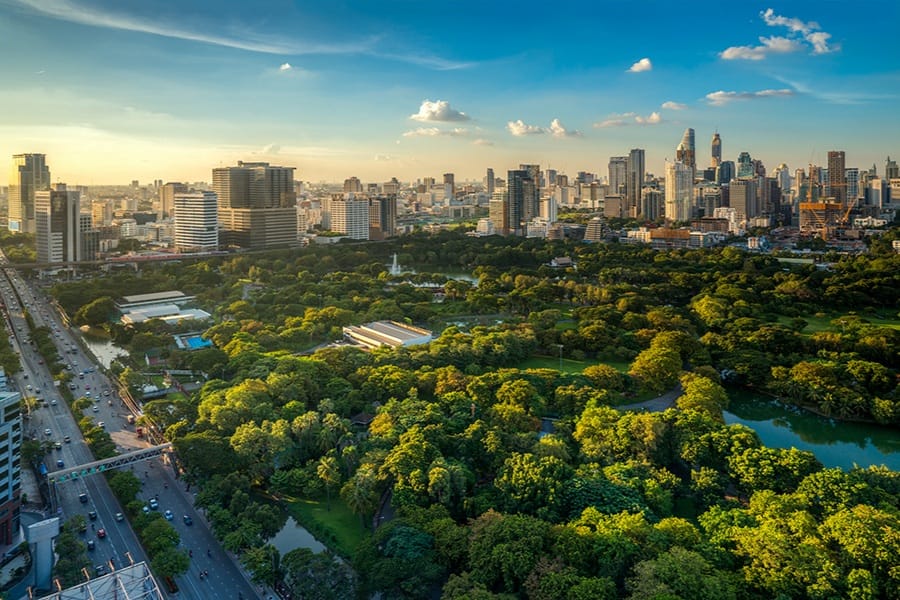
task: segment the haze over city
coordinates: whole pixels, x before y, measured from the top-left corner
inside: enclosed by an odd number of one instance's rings
[[[886,0],[850,7],[841,2],[802,2],[731,5],[602,2],[528,3],[317,3],[157,2],[132,3],[0,0],[0,47],[4,87],[0,94],[0,157],[28,151],[52,155],[55,182],[98,184],[152,179],[208,181],[211,168],[245,160],[264,160],[297,168],[297,179],[338,182],[351,175],[373,180],[411,180],[452,170],[460,180],[481,178],[487,165],[502,170],[526,161],[566,171],[604,171],[608,158],[638,146],[647,150],[647,170],[659,174],[687,126],[697,130],[698,163],[706,165],[708,142],[717,129],[723,137],[723,155],[733,161],[744,150],[773,167],[784,162],[792,168],[824,163],[828,149],[844,148],[848,164],[863,168],[884,163],[900,133],[896,110],[900,81],[896,67],[898,4]]]

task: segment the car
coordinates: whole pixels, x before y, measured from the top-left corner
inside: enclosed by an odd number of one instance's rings
[[[52,435],[52,431],[50,428],[46,428],[44,429],[44,433],[47,437],[48,436]]]
[[[85,390],[90,390],[90,385],[88,384],[85,385]]]
[[[32,391],[33,389],[32,385],[27,383],[26,388],[28,391]]]
[[[165,519],[170,521],[173,520],[174,515],[173,514],[171,510],[165,510],[164,515]]]
[[[57,401],[54,397],[54,399],[51,399],[50,404],[51,406],[55,406],[57,405]]]
[[[109,390],[105,390],[103,393],[104,396],[110,396],[110,392]]]
[[[117,522],[121,522],[124,520],[124,516],[121,512],[117,512],[115,515],[115,519]]]
[[[65,436],[64,438],[64,442],[66,443],[70,443],[71,441],[71,437],[69,436]]]
[[[44,363],[43,359],[39,359],[38,361],[38,365],[39,364],[43,365]]]
[[[88,398],[91,398],[92,395],[90,391],[86,391],[88,392],[85,392],[85,396]]]
[[[81,493],[79,496],[79,500],[82,504],[86,504],[88,501],[88,495],[85,493]]]
[[[87,547],[88,551],[93,551],[95,548],[95,544],[94,540],[88,540],[87,543]]]
[[[155,498],[151,498],[148,503],[150,508],[153,510],[157,510],[159,508],[159,504],[157,499]]]
[[[41,394],[41,389],[39,388],[35,388],[34,392],[36,393],[34,394]]]
[[[88,515],[89,519],[93,521],[96,520],[98,516],[96,511],[92,510],[88,512]]]
[[[64,468],[64,462],[62,459],[58,459],[56,462],[57,467],[60,468]]]
[[[74,383],[70,383],[69,385],[69,389],[74,391],[75,389],[76,391],[77,387]]]
[[[106,565],[102,564],[100,564],[95,566],[95,573],[98,577],[106,574],[107,570]]]
[[[99,528],[97,531],[97,537],[101,539],[105,538],[107,534],[104,528]]]
[[[188,515],[184,515],[183,517],[183,521],[185,525],[190,526],[194,523],[193,522],[192,518]]]
[[[61,442],[57,441],[54,444],[54,446],[56,450],[60,450],[62,447],[62,446]]]
[[[150,510],[149,506],[148,505],[144,505],[142,508],[142,512],[145,514],[149,514]]]
[[[101,428],[105,428],[105,423],[104,421],[100,421],[96,424]]]
[[[99,406],[95,404],[95,405],[92,406],[92,411],[96,413],[99,412]]]

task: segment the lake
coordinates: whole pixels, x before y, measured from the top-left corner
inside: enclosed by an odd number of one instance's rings
[[[854,466],[884,465],[893,470],[900,470],[900,431],[875,424],[847,422],[826,418],[792,406],[783,404],[772,398],[732,392],[729,409],[723,414],[727,424],[740,423],[756,431],[764,445],[771,447],[786,448],[794,447],[812,452],[826,467],[838,467],[848,470]]]

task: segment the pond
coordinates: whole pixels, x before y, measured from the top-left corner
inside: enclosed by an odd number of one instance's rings
[[[783,404],[769,397],[732,392],[729,410],[723,414],[727,424],[740,423],[756,431],[764,445],[771,447],[786,448],[794,447],[812,452],[826,467],[838,467],[848,470],[854,466],[884,465],[893,470],[900,470],[900,430],[868,423],[843,422],[823,417],[792,406]]]
[[[114,345],[109,338],[87,329],[82,328],[80,331],[82,339],[84,343],[90,351],[104,367],[108,369],[115,358],[121,355],[127,355],[126,351]]]
[[[268,543],[275,547],[282,556],[294,549],[302,547],[307,548],[316,553],[326,550],[326,546],[316,540],[310,532],[298,524],[293,517],[289,517],[285,525]]]

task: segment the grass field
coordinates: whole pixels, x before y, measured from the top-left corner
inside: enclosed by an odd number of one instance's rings
[[[560,369],[560,361],[558,357],[543,356],[534,356],[519,364],[517,368],[521,369],[538,368],[555,369],[567,373],[580,373],[586,367],[597,364],[606,364],[623,373],[629,371],[630,363],[626,361],[612,361],[608,360],[594,361],[581,361],[564,358]]]
[[[823,315],[820,313],[816,315],[810,315],[801,317],[809,324],[801,331],[805,334],[810,334],[825,331],[840,331],[840,325],[831,325],[831,321],[843,317],[859,317],[876,326],[900,329],[900,318],[889,319],[876,317],[868,315],[832,314]],[[785,316],[778,316],[778,323],[790,327],[793,318]]]
[[[369,533],[363,528],[361,518],[351,512],[338,496],[331,499],[330,510],[325,500],[296,499],[290,502],[288,506],[289,511],[299,523],[309,530],[318,540],[339,554],[352,559],[359,545]]]

